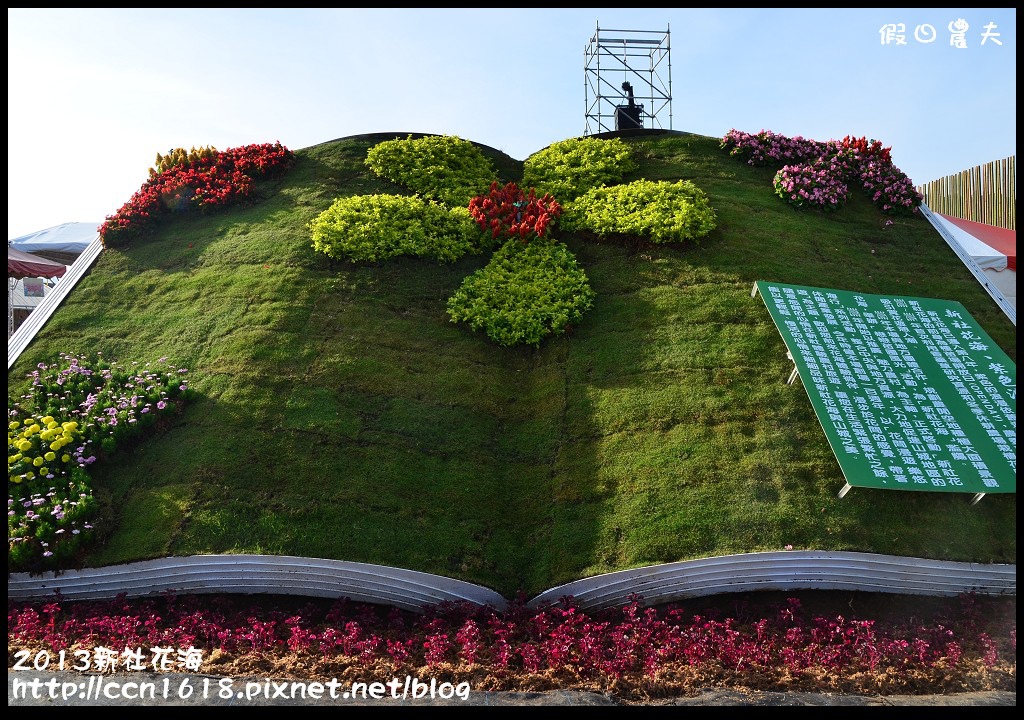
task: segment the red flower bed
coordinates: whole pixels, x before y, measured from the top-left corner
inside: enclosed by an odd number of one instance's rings
[[[277,141],[273,144],[257,144],[234,148],[172,167],[154,175],[114,215],[108,216],[98,230],[106,246],[119,246],[151,229],[163,216],[193,208],[203,210],[231,205],[251,197],[257,180],[281,175],[294,164],[294,154]]]
[[[562,212],[562,207],[549,193],[538,199],[533,187],[525,194],[514,182],[501,186],[493,181],[488,194],[474,197],[470,200],[469,211],[480,227],[485,231],[491,232],[494,239],[503,239],[515,238],[527,243],[529,236],[543,237],[549,226]]]

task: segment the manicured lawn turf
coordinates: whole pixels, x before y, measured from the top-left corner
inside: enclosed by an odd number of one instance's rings
[[[503,348],[447,318],[444,305],[465,277],[488,261],[482,254],[447,265],[409,258],[356,266],[314,253],[306,224],[339,196],[404,191],[378,179],[362,164],[373,139],[349,138],[295,151],[299,162],[287,176],[263,186],[261,202],[245,208],[172,219],[146,241],[106,251],[8,374],[13,393],[31,368],[63,351],[143,362],[164,356],[187,368],[196,398],[170,429],[91,468],[98,496],[105,503],[104,538],[85,562],[94,565],[193,553],[275,553],[378,563],[436,573],[486,585],[511,598],[519,590],[531,594],[591,574],[704,556],[781,548],[849,550],[982,562],[1015,563],[1015,495],[990,495],[973,507],[967,495],[856,490],[838,500],[844,479],[801,385],[784,384],[792,363],[762,300],[749,295],[755,280],[960,301],[1014,361],[1016,330],[924,217],[900,218],[889,228],[878,209],[857,193],[835,214],[795,210],[773,194],[771,169],[749,167],[719,149],[717,138],[671,133],[624,139],[637,148],[641,168],[626,179],[691,180],[710,195],[719,226],[697,246],[657,246],[554,233],[574,252],[597,294],[594,306],[571,332],[534,348]],[[518,179],[522,164],[494,152],[502,180]]]

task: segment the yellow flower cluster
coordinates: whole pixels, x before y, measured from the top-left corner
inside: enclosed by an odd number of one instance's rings
[[[18,483],[38,477],[45,477],[50,474],[61,474],[72,459],[72,454],[65,449],[82,439],[82,434],[76,421],[59,422],[50,415],[38,418],[30,417],[23,421],[14,420],[9,422],[8,438],[9,446],[8,462],[9,470],[9,482]]]

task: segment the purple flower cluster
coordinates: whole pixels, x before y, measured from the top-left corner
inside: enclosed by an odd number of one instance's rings
[[[51,364],[41,363],[29,375],[32,381],[31,391],[22,397],[10,419],[17,419],[18,412],[46,414],[68,420],[78,421],[86,437],[86,448],[96,443],[109,452],[119,442],[137,436],[142,429],[153,424],[158,416],[174,410],[188,389],[187,381],[183,376],[188,370],[168,363],[165,357],[139,367],[135,361],[130,369],[118,363],[105,360],[99,352],[94,359],[61,352],[58,361]]]
[[[846,137],[842,141],[832,140],[821,142],[800,137],[790,138],[765,130],[752,134],[732,129],[721,140],[720,147],[727,150],[731,156],[742,158],[751,166],[780,166],[773,181],[776,194],[795,207],[813,206],[829,210],[837,209],[849,197],[849,184],[859,184],[877,206],[886,214],[910,214],[916,212],[923,198],[916,190],[910,178],[892,164],[889,152],[876,141]]]
[[[31,491],[28,482],[17,485],[9,482],[8,515],[9,569],[16,570],[50,558],[54,561],[65,560],[73,556],[94,527],[95,500],[83,473],[72,473],[70,477],[63,476],[52,483],[45,491]]]
[[[60,423],[76,422],[80,440],[55,453],[46,466],[50,472],[35,477],[20,470],[26,463],[14,445],[21,437],[9,431],[9,501],[8,506],[9,566],[10,570],[41,569],[66,562],[82,549],[98,513],[87,468],[116,449],[119,443],[141,436],[144,430],[181,406],[189,386],[183,376],[188,370],[167,363],[163,357],[153,365],[133,363],[131,369],[105,360],[99,352],[93,360],[62,352],[55,363],[40,363],[29,375],[31,387],[16,403],[9,398],[8,419],[12,427],[22,420],[50,416]],[[67,461],[59,462],[66,453]]]

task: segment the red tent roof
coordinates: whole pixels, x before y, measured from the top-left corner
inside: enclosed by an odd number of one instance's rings
[[[9,247],[8,252],[8,278],[39,277],[61,277],[67,272],[67,267],[63,264]]]

